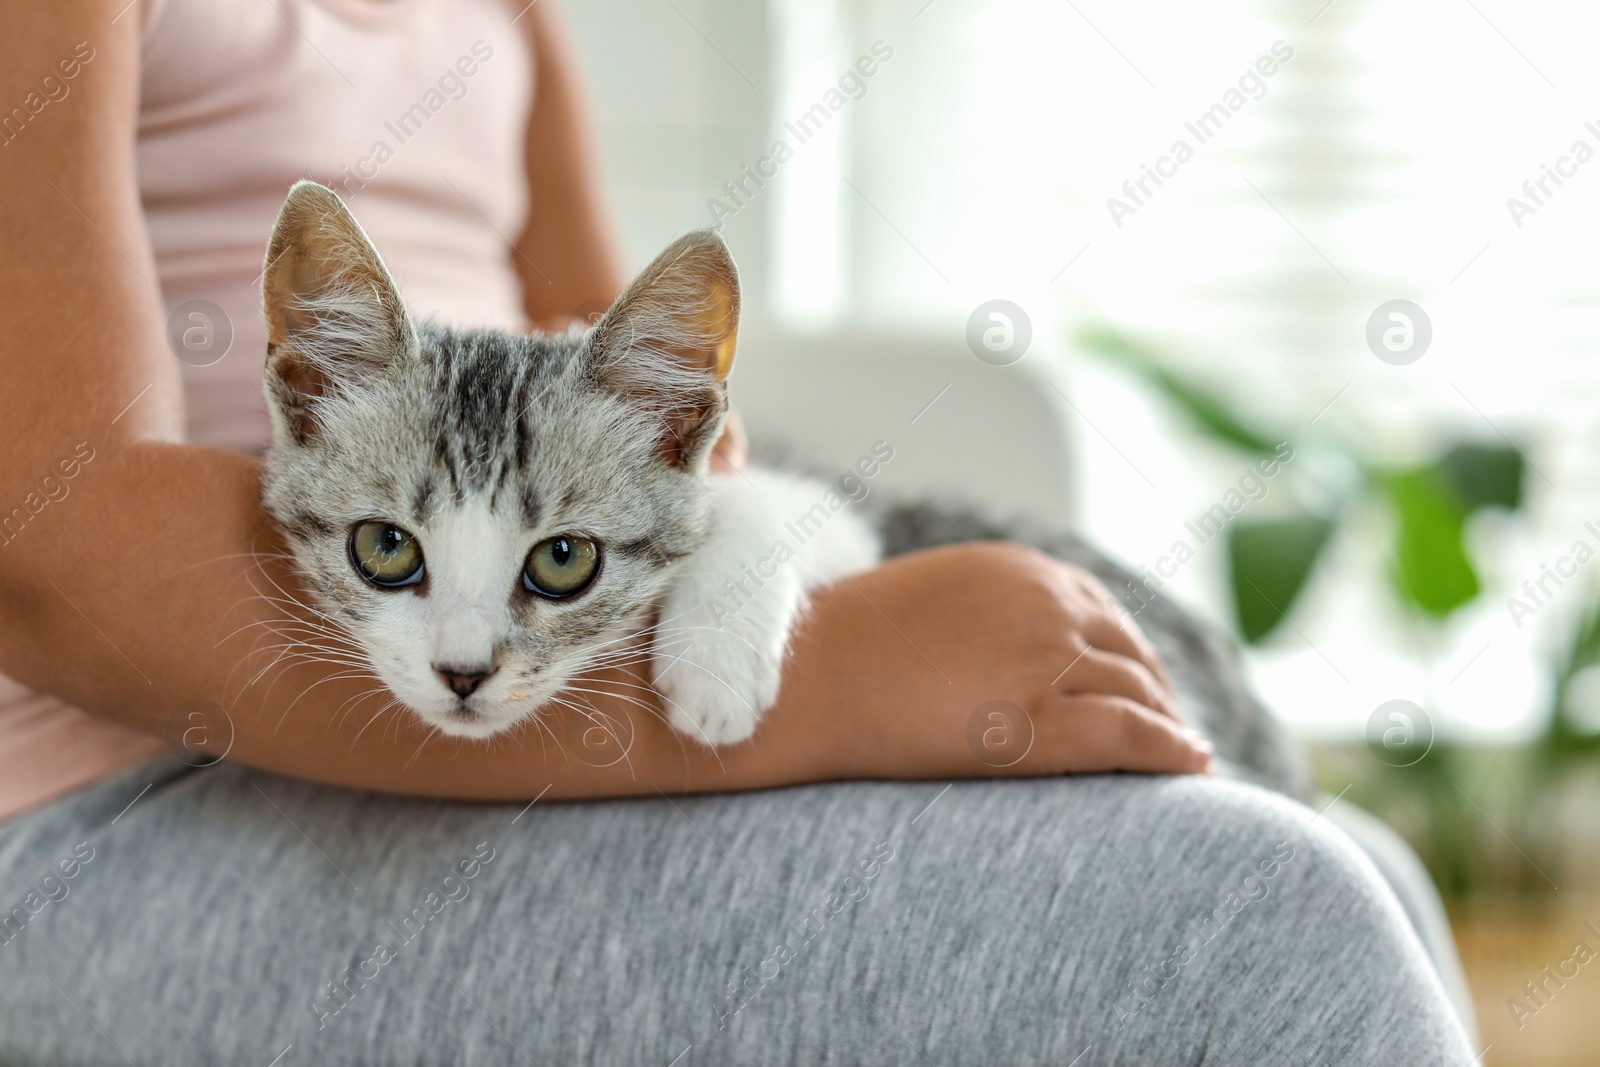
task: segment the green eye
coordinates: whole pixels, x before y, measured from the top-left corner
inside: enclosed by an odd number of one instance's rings
[[[424,574],[424,563],[421,548],[410,533],[392,524],[384,522],[367,522],[354,527],[350,539],[350,552],[353,564],[364,579],[375,585],[388,588],[411,585],[421,581]]]
[[[574,536],[558,536],[541,542],[533,548],[526,560],[523,577],[524,587],[530,591],[551,598],[567,597],[580,592],[589,585],[598,570],[599,546],[591,540]]]

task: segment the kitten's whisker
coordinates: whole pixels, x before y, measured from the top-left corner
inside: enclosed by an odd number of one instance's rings
[[[702,624],[694,624],[671,627],[657,626],[652,628],[654,638],[653,647],[660,644],[660,638],[664,635],[668,635],[712,631],[724,633],[734,637],[753,651],[758,651],[750,640],[737,630]]]
[[[270,647],[278,650],[268,663],[249,680],[243,688],[249,688],[257,683],[270,671],[282,663],[283,667],[280,677],[294,667],[303,665],[326,664],[367,674],[372,674],[370,665],[363,659],[332,655],[295,643]]]
[[[622,699],[628,699],[636,703],[648,713],[670,727],[670,719],[664,710],[627,695],[602,693],[569,684],[568,688],[583,692],[606,696],[612,696]],[[725,765],[721,758],[720,752],[705,736],[703,731],[699,731],[705,744],[711,751],[719,766],[725,769]],[[666,694],[652,689],[660,699],[673,708],[684,711],[683,707]],[[676,739],[682,752],[684,748],[682,735],[674,728],[669,731]],[[693,716],[686,713],[686,717],[693,721]]]
[[[285,639],[271,644],[260,643],[252,649],[252,654],[259,655],[272,650],[288,650],[295,651],[304,650],[337,659],[353,663],[364,663],[367,659],[357,651],[339,646],[324,645],[305,638],[297,637],[293,634],[274,632],[263,637],[274,636]]]
[[[622,679],[609,678],[605,681],[610,684],[653,694],[657,692],[653,686],[629,681]],[[569,682],[568,688],[579,688]],[[624,694],[614,694],[620,697]]]
[[[307,695],[326,684],[346,678],[361,676],[353,672],[347,675],[325,676],[312,683],[304,689],[289,704],[285,709],[274,731],[275,735],[282,726],[294,709]],[[368,690],[369,693],[380,691],[381,683],[378,687]]]
[[[297,631],[321,636],[342,638],[346,636],[341,631],[315,621],[289,617],[261,619],[241,625],[222,638],[218,645],[250,629],[263,628],[276,632],[284,632]]]
[[[263,559],[275,559],[292,562],[294,557],[287,553],[261,553],[255,550],[228,553],[194,562],[178,568],[168,573],[167,577],[172,578],[194,569],[210,564],[234,560],[242,558]]]
[[[343,635],[338,629],[330,626],[313,616],[309,617],[292,609],[292,605],[277,602],[269,598],[258,598],[260,603],[279,609],[279,613],[271,616],[242,624],[220,638],[217,642],[217,646],[243,633],[256,628],[274,630],[281,627],[291,627],[332,637]]]
[[[354,711],[356,706],[374,693],[373,689],[369,689],[352,695],[344,700],[336,711],[330,723],[330,730],[338,730],[344,722]]]
[[[429,729],[412,755],[407,761],[402,770],[408,769],[414,763],[428,743],[438,738],[442,738],[446,736],[439,728],[429,723],[423,722]]]
[[[568,685],[567,691],[626,701],[642,709],[653,713],[656,709],[650,703],[642,698],[630,694],[620,693],[613,693],[595,689],[591,689],[575,685]]]
[[[536,708],[533,713],[526,716],[526,721],[531,721],[535,729],[535,734],[541,743],[541,757],[548,761],[548,748],[543,737],[547,732],[552,739],[557,741],[559,749],[559,742],[554,733],[543,720],[540,710]]]
[[[701,664],[685,659],[680,656],[668,656],[676,663],[699,670],[713,679],[733,693],[737,700],[754,714],[758,714],[757,710],[740,694],[736,688],[720,675]]]
[[[661,722],[670,725],[668,718],[662,710],[649,703],[625,694],[611,694],[574,686],[570,687],[576,691],[601,696],[607,696],[628,700],[638,706],[647,714]],[[682,740],[676,730],[669,731],[678,740],[680,751],[682,748]],[[633,771],[633,766],[630,759],[629,767]],[[717,758],[720,765],[720,754]],[[666,698],[670,704],[670,698]]]
[[[385,714],[401,706],[401,702],[397,699],[392,699],[380,707],[368,720],[351,740],[349,752],[353,753],[361,737],[372,724]]]
[[[559,693],[547,703],[553,703],[569,709],[603,730],[610,739],[622,748],[622,755],[617,762],[626,761],[632,778],[637,781],[637,768],[633,765],[629,749],[623,746],[623,740],[609,721],[604,718],[598,709],[570,700]],[[592,690],[579,689],[574,686],[572,691],[591,693],[604,696],[611,695]],[[553,730],[550,736],[555,737]]]

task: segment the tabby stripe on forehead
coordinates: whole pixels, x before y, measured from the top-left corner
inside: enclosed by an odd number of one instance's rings
[[[432,515],[436,490],[436,484],[433,476],[426,476],[417,490],[412,507],[412,512],[416,525],[422,526],[427,524]]]
[[[473,360],[452,377],[450,398],[458,447],[462,454],[473,458],[467,469],[472,487],[478,489],[491,487],[491,473],[479,459],[507,453],[507,435],[515,428],[506,426],[523,372],[515,362],[494,358],[495,354],[481,348],[471,354]]]
[[[542,514],[542,510],[537,496],[532,488],[524,486],[521,496],[521,507],[525,525],[529,528],[537,528]]]
[[[514,449],[517,469],[522,472],[527,469],[531,453],[531,437],[526,408],[519,403],[514,423],[515,445]]]
[[[508,478],[513,474],[526,472],[531,452],[531,435],[528,423],[529,394],[533,393],[532,380],[534,376],[531,361],[519,361],[515,366],[515,377],[506,393],[507,409],[504,417],[510,424],[506,431],[511,435],[511,451],[514,461],[508,458],[503,477]]]
[[[494,461],[494,472],[491,478],[491,484],[489,500],[489,507],[492,512],[497,511],[500,493],[504,487],[510,472],[510,465],[506,457],[500,457]]]
[[[525,471],[525,463],[520,459],[514,459],[510,456],[504,455],[503,450],[498,460],[495,483],[491,497],[491,508],[496,507],[500,493],[507,486],[515,483],[515,479]],[[521,448],[521,433],[519,424],[518,435],[518,448]]]
[[[455,471],[454,461],[450,451],[449,442],[442,426],[435,425],[434,430],[433,456],[435,464],[443,470],[450,480],[453,498],[459,503],[462,498],[461,487]]]
[[[465,496],[454,458],[447,453],[445,457],[445,468],[451,482],[453,497],[458,506],[464,501]]]

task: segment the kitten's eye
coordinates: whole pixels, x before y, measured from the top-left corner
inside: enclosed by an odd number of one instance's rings
[[[350,537],[350,552],[353,563],[364,579],[380,587],[398,587],[411,585],[422,580],[424,572],[422,551],[414,537],[405,530],[386,522],[366,522],[355,527]]]
[[[558,536],[541,542],[532,549],[525,564],[523,578],[524,585],[529,591],[553,598],[567,597],[582,591],[592,580],[598,570],[599,546],[591,540],[574,536]]]

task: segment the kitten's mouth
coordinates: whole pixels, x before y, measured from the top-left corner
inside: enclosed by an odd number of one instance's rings
[[[448,709],[425,717],[444,733],[452,736],[481,740],[492,736],[507,728],[509,724],[486,712],[475,708],[463,701]]]
[[[516,685],[508,690],[491,693],[477,692],[466,697],[452,696],[446,700],[441,700],[436,690],[417,703],[406,702],[413,712],[426,723],[446,735],[466,739],[486,739],[512,729],[531,715],[544,700],[534,687]]]
[[[446,713],[446,717],[449,721],[463,725],[477,725],[482,721],[483,717],[480,712],[468,705],[465,701],[462,701]]]
[[[497,702],[484,704],[480,701],[472,702],[461,700],[451,707],[422,716],[444,733],[456,737],[482,740],[512,728],[521,716]]]

